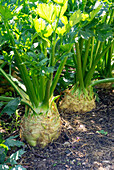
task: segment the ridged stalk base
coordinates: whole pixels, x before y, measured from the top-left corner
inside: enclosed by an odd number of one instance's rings
[[[48,112],[46,113],[41,110],[40,111],[41,114],[31,116],[31,112],[28,117],[24,116],[21,123],[21,129],[20,134],[21,138],[26,140],[28,144],[30,144],[32,146],[40,145],[40,147],[44,148],[44,147],[58,138],[60,134],[61,130],[61,120],[55,103],[53,102]]]

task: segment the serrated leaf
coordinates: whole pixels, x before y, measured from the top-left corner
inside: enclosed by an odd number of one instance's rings
[[[21,149],[11,155],[7,160],[6,163],[11,163],[12,166],[18,163],[16,161],[27,151],[25,151]]]
[[[53,67],[45,67],[44,70],[46,73],[53,73],[54,69]]]
[[[14,139],[18,136],[13,136],[9,137],[7,140],[6,138],[5,144],[10,147],[11,147],[15,146],[20,147],[24,145],[24,143],[18,140],[16,140]]]
[[[60,18],[63,16],[67,9],[67,4],[68,0],[64,0],[64,6],[63,4],[62,9],[60,14]],[[59,9],[60,11],[60,8]]]
[[[104,41],[108,38],[109,38],[113,37],[113,33],[111,27],[108,25],[104,23],[105,24],[99,24],[97,28],[96,26],[96,30],[98,35],[98,40],[103,41]]]
[[[15,113],[16,110],[20,102],[20,100],[21,99],[17,98],[15,99],[14,99],[9,102],[8,103],[3,109],[1,113],[1,114],[6,113],[10,116],[14,113]]]
[[[66,16],[62,16],[61,19],[61,20],[64,25],[67,25],[68,24],[68,20]]]
[[[87,40],[88,38],[94,36],[93,32],[88,29],[84,31],[80,30],[78,35],[83,38]]]
[[[34,26],[37,32],[38,33],[39,33],[43,30],[45,29],[45,21],[41,18],[37,19],[36,17],[33,21],[34,22]]]
[[[71,48],[73,44],[71,43],[67,43],[69,44],[65,44],[60,46],[63,51],[69,51]],[[69,52],[68,55],[69,57]],[[71,55],[71,54],[70,53],[70,55]]]
[[[6,20],[7,18],[7,20],[12,18],[13,16],[10,10],[5,6],[0,5],[0,13],[4,20],[5,19]]]
[[[61,36],[67,31],[65,26],[61,27],[58,27],[56,31],[57,34]]]
[[[51,24],[52,23],[54,22],[57,14],[57,7],[51,3],[49,4],[44,3],[42,4],[38,4],[36,11],[37,14],[42,18]]]
[[[86,13],[82,13],[81,15],[82,17],[82,21],[84,21],[88,19],[89,17],[90,16]]]
[[[102,5],[99,5],[97,8],[92,10],[92,12],[90,12],[90,19],[89,17],[88,21],[92,21],[96,15],[100,10],[102,7]]]
[[[70,17],[69,22],[70,26],[72,27],[78,23],[78,21],[79,23],[82,18],[80,9],[79,11],[78,9],[77,11],[73,13]]]
[[[53,31],[52,26],[49,24],[46,28],[46,33],[44,33],[44,36],[47,37],[51,36],[51,35]]]

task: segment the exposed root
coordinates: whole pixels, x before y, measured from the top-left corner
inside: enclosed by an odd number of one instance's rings
[[[33,115],[32,117],[30,113],[28,117],[24,116],[24,118],[22,119],[21,128],[21,138],[26,140],[31,146],[36,146],[37,144],[41,146],[40,147],[44,148],[49,143],[53,142],[53,140],[55,140],[59,137],[61,130],[61,120],[55,103],[53,101],[53,103],[50,108],[48,112],[49,113],[43,113],[43,109],[41,112],[43,114],[39,115]]]
[[[72,95],[70,91],[66,93],[62,101],[61,101],[59,106],[61,111],[63,111],[65,113],[74,113],[72,112],[84,113],[90,111],[95,108],[96,104],[95,106],[95,99],[93,96],[92,99],[85,97],[83,93],[80,95],[80,96],[75,93],[73,94]]]

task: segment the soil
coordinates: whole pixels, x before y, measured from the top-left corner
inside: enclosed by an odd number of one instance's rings
[[[96,102],[96,108],[93,110],[84,114],[73,113],[68,114],[60,113],[62,121],[62,131],[60,136],[57,141],[55,141],[47,146],[46,148],[42,149],[38,147],[31,147],[26,144],[24,148],[23,148],[26,152],[19,161],[19,165],[20,164],[28,170],[84,170],[114,170],[114,147],[113,143],[114,139],[114,128],[113,130],[114,120],[113,114],[114,112],[114,94],[112,90],[105,90],[99,89],[97,93],[99,97],[99,102]]]

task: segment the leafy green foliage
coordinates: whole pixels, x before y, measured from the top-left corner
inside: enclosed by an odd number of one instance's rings
[[[7,154],[8,148],[5,144],[1,143],[0,146],[0,156],[1,154],[0,159],[0,163],[4,163],[5,158]]]
[[[25,152],[24,150],[20,149],[14,153],[9,156],[9,157],[7,156],[8,150],[11,150],[11,146],[13,148],[14,146],[19,147],[23,146],[24,144],[24,143],[15,139],[16,138],[18,137],[16,136],[12,136],[8,138],[5,140],[2,139],[2,135],[1,137],[0,148],[0,169],[11,169],[16,168],[14,169],[22,168],[20,169],[25,170],[25,168],[21,167],[23,166],[18,165],[17,161]]]
[[[11,11],[5,6],[0,5],[0,12],[2,16],[3,16],[5,20],[11,19],[13,16],[11,13]]]
[[[74,74],[74,81],[71,82],[74,84],[76,83],[79,88],[80,81],[79,83],[79,79],[81,76],[81,70],[82,72],[82,78],[80,79],[86,88],[91,84],[91,80],[98,78],[99,78],[101,73],[105,71],[105,72],[102,78],[105,77],[106,73],[112,77],[111,75],[112,65],[111,67],[112,55],[113,45],[111,45],[110,42],[113,44],[112,39],[113,34],[111,26],[109,23],[111,23],[112,19],[113,12],[109,10],[113,8],[111,6],[112,4],[108,1],[77,1],[79,2],[73,1],[69,1],[68,3],[68,7],[66,12],[66,16],[68,16],[70,20],[76,12],[80,11],[80,18],[81,16],[80,22],[76,24],[70,32],[73,35],[72,38],[75,38],[75,42],[72,43],[78,42],[79,48],[79,55],[77,54],[78,48],[76,50],[74,47],[74,55],[72,55],[76,70],[76,74]],[[69,71],[66,68],[65,75],[64,73],[62,78],[61,76],[58,84],[60,88],[61,87],[68,86],[68,82],[70,83]],[[74,19],[75,21],[76,19],[76,15]],[[78,68],[81,68],[79,72]],[[104,44],[105,40],[107,42]],[[73,66],[71,66],[72,68],[73,70]],[[105,78],[104,82],[106,82]],[[64,38],[68,39],[67,37]],[[104,70],[102,68],[103,66]],[[109,46],[108,48],[106,47]],[[79,60],[77,59],[80,58]],[[106,70],[107,67],[107,72]]]
[[[16,110],[20,102],[20,99],[18,98],[16,98],[14,99],[9,102],[8,103],[3,109],[1,113],[1,114],[6,113],[10,116],[11,116],[11,114],[15,113]]]
[[[90,12],[90,17],[89,21],[92,21],[96,15],[100,10],[102,6],[102,4],[99,4],[101,5],[97,5],[99,6],[91,11],[93,12]]]
[[[5,21],[5,11],[7,7],[5,7],[4,12],[1,10],[1,16],[6,28],[7,32],[12,48],[14,51],[14,58],[21,75],[21,77],[26,87],[26,91],[31,101],[32,105],[36,104],[36,107],[46,99],[43,98],[47,98],[46,101],[52,95],[49,88],[53,89],[57,86],[52,82],[54,69],[56,62],[60,61],[62,55],[66,57],[65,62],[68,56],[66,53],[69,53],[72,47],[72,42],[69,42],[58,44],[62,51],[57,50],[58,54],[56,55],[56,45],[59,40],[68,32],[66,28],[69,24],[69,28],[70,28],[80,21],[80,15],[79,11],[74,15],[78,16],[76,22],[73,14],[71,17],[68,24],[68,19],[64,15],[67,8],[67,0],[64,1],[59,1],[47,3],[39,3],[34,8],[32,3],[26,4],[26,1],[23,5],[23,8],[15,6],[14,11],[9,4],[8,11],[14,14],[12,20]],[[7,78],[24,100],[26,103],[22,90],[15,86],[14,82],[9,79],[3,71],[2,72]],[[57,80],[53,82],[57,83],[59,76],[55,76]],[[35,43],[39,43],[37,47],[34,46]],[[63,62],[60,66],[63,68],[64,67]],[[28,12],[24,9],[26,5]],[[11,110],[8,111],[8,113],[11,114]],[[48,87],[47,89],[47,84],[50,84]],[[60,56],[57,59],[56,56]],[[6,108],[7,111],[10,108]],[[59,70],[63,71],[61,68]],[[72,22],[74,24],[69,23]],[[12,23],[11,25],[8,23]]]
[[[104,24],[99,24],[96,28],[96,30],[98,34],[98,40],[103,41],[108,40],[108,39],[113,37],[112,30],[112,29],[108,24],[102,23]]]
[[[96,132],[103,135],[107,135],[109,133],[104,131],[105,130],[101,130]]]
[[[9,166],[5,164],[1,165],[0,164],[0,168],[3,170],[8,170],[9,168]]]
[[[79,22],[80,22],[81,18],[82,19],[81,15],[81,11],[79,10],[75,12],[71,15],[69,20],[70,26],[74,26],[75,25]]]
[[[16,161],[26,152],[21,149],[11,155],[7,160],[6,163],[10,163],[11,165],[12,166],[18,163]]]
[[[20,141],[14,139],[18,137],[19,136],[12,136],[10,137],[9,138],[5,140],[5,143],[9,148],[15,146],[20,147],[24,145],[24,143]]]

